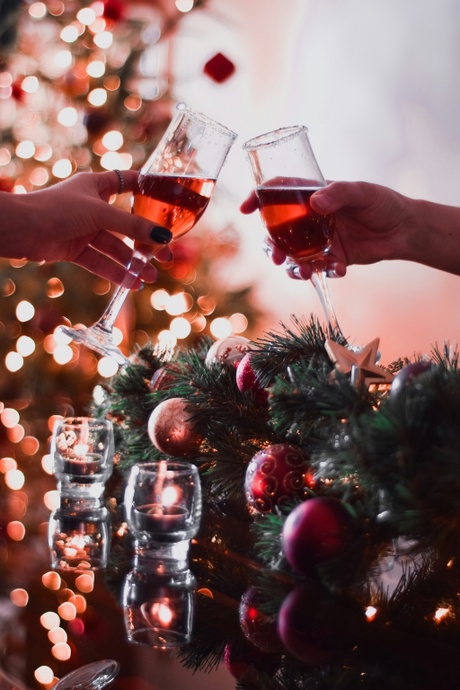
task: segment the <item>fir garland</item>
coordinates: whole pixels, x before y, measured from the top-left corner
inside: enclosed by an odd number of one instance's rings
[[[192,567],[198,581],[198,605],[194,641],[180,653],[184,664],[191,668],[210,669],[230,651],[239,650],[245,671],[238,680],[240,690],[303,688],[434,688],[439,679],[430,661],[437,659],[447,677],[457,677],[456,646],[460,639],[460,621],[458,560],[460,547],[460,375],[457,350],[447,347],[432,351],[431,366],[396,390],[370,390],[353,386],[349,376],[339,373],[327,353],[325,331],[315,319],[305,322],[293,317],[292,324],[251,344],[251,360],[258,382],[269,392],[267,404],[262,406],[253,390],[241,392],[236,385],[234,365],[205,360],[212,342],[207,338],[196,348],[177,351],[171,360],[155,352],[153,345],[137,351],[130,364],[106,387],[103,402],[95,406],[95,414],[111,416],[118,430],[120,460],[117,470],[122,485],[133,463],[165,457],[152,444],[147,432],[148,419],[157,404],[177,396],[189,401],[193,423],[203,440],[195,454],[184,458],[200,467],[204,496],[204,518],[197,541],[191,548]],[[273,629],[287,595],[301,585],[309,586],[313,580],[328,618],[331,609],[352,642],[327,664],[305,664],[282,647],[262,652],[242,631],[240,602],[249,589],[256,588],[266,631]],[[317,565],[309,577],[293,570],[283,551],[282,531],[288,516],[296,506],[314,496],[338,498],[350,517],[353,537],[340,554]],[[292,443],[306,452],[315,481],[307,499],[296,499],[265,514],[257,514],[248,505],[244,490],[246,470],[256,452],[275,443]],[[160,369],[168,372],[168,387],[155,389],[151,380]],[[352,625],[354,605],[361,613],[374,606],[375,615]],[[402,358],[387,368],[396,374],[412,362]],[[382,575],[386,569],[397,578],[396,586],[388,588]],[[127,538],[115,545],[114,554],[126,553],[130,546]]]

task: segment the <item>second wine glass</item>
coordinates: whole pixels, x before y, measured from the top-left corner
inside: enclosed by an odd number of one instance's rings
[[[234,132],[203,114],[181,106],[157,146],[140,171],[138,192],[134,194],[132,212],[169,229],[176,240],[192,229],[204,212],[209,202],[217,179],[229,151],[237,136]],[[62,326],[61,330],[73,340],[105,356],[111,357],[120,365],[126,365],[129,361],[114,342],[113,327],[123,305],[145,264],[152,259],[152,246],[137,243],[123,283],[117,288],[108,306],[99,320],[90,327],[72,327]]]
[[[334,216],[317,214],[311,207],[309,201],[312,193],[327,185],[313,153],[306,126],[291,126],[277,129],[249,140],[243,145],[251,166],[260,213],[272,242],[296,263],[309,262],[313,269],[311,280],[319,297],[327,319],[330,337],[343,345],[348,345],[339,325],[328,290],[324,268],[324,258],[330,248],[334,230]]]

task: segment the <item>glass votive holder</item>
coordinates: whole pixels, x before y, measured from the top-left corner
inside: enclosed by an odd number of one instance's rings
[[[54,472],[62,492],[71,495],[91,495],[98,496],[102,494],[105,483],[111,475],[113,470],[114,442],[113,426],[109,420],[89,417],[73,417],[62,419],[56,422],[52,434],[50,451],[53,458]]]
[[[61,506],[50,515],[48,526],[48,543],[51,559],[51,567],[56,570],[78,571],[79,572],[106,568],[110,547],[111,531],[110,516],[106,508],[102,507],[95,509],[84,509],[79,500],[76,510],[70,500],[64,498],[61,502]]]
[[[133,569],[125,578],[122,591],[122,605],[127,638],[129,642],[154,648],[171,649],[190,643],[193,627],[196,593],[196,580],[192,572],[188,569],[165,575],[159,574],[153,558],[136,560]]]
[[[188,541],[198,532],[201,518],[202,502],[200,477],[197,467],[190,463],[183,461],[162,461],[136,464],[131,470],[124,494],[124,504],[127,523],[137,548],[146,549],[157,549]]]

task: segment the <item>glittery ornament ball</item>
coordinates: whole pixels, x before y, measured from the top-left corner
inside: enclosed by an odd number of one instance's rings
[[[247,468],[245,479],[245,494],[249,505],[258,512],[263,513],[272,512],[275,507],[291,502],[294,498],[302,499],[306,497],[309,489],[313,487],[314,481],[310,469],[309,459],[305,452],[296,446],[284,443],[271,445],[257,452],[251,460]]]
[[[147,429],[149,437],[155,447],[161,452],[174,457],[186,456],[195,452],[202,440],[202,436],[197,432],[191,417],[190,405],[187,400],[180,398],[171,398],[158,404],[150,416]]]
[[[250,346],[250,340],[243,336],[231,336],[227,338],[218,340],[209,348],[205,362],[206,366],[210,367],[216,364],[230,364],[237,366],[240,361],[248,351]]]

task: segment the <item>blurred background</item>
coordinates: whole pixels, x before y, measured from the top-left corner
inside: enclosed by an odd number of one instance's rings
[[[368,180],[389,186],[406,195],[460,206],[460,137],[458,127],[460,107],[460,6],[456,0],[392,0],[370,3],[365,0],[289,0],[289,6],[282,0],[97,0],[1,1],[0,6],[0,191],[28,193],[62,180],[79,171],[138,168],[164,131],[178,102],[212,116],[239,133],[207,212],[196,229],[176,245],[173,260],[162,269],[160,282],[132,295],[117,325],[121,348],[128,354],[149,341],[172,344],[191,343],[204,334],[220,339],[234,333],[256,339],[293,315],[323,314],[311,284],[291,280],[262,253],[264,232],[258,216],[242,216],[237,209],[252,185],[241,145],[247,138],[282,125],[305,124],[324,175],[327,179]],[[113,286],[71,265],[42,266],[2,260],[0,264],[0,383],[1,559],[6,560],[7,545],[41,529],[55,498],[46,441],[55,416],[85,412],[95,387],[116,373],[117,365],[59,338],[56,328],[60,323],[90,323],[102,314]],[[457,306],[458,278],[415,264],[396,262],[350,268],[345,278],[329,282],[341,327],[351,342],[361,346],[379,337],[383,364],[430,351],[434,345],[458,340],[460,312]],[[115,202],[130,210],[130,199],[123,197]],[[31,506],[32,485],[41,498]]]

